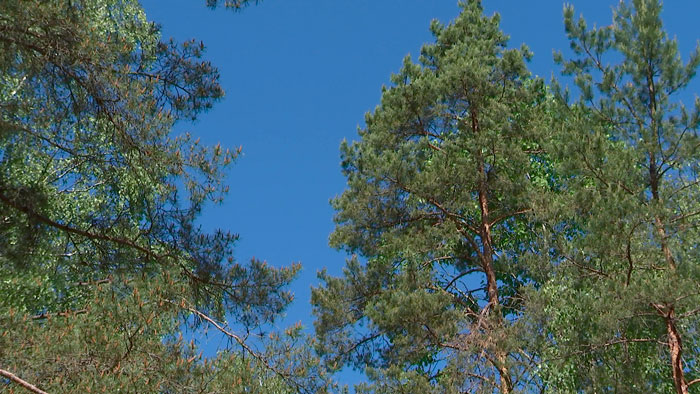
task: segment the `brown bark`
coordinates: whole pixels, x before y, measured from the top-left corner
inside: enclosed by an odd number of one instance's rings
[[[674,271],[676,270],[676,264],[666,240],[667,234],[662,220],[659,216],[655,216],[655,224],[657,232],[659,236],[662,250],[666,261],[670,269]]]
[[[668,339],[668,346],[671,360],[672,376],[676,393],[679,394],[688,394],[688,390],[689,384],[686,380],[683,368],[682,347],[682,341],[681,336],[677,329],[675,322],[675,311],[673,306],[664,306],[657,304],[652,305],[663,318],[665,322]]]
[[[481,235],[483,247],[483,269],[486,275],[487,289],[488,298],[489,302],[486,308],[490,308],[489,314],[500,314],[497,280],[493,264],[493,250],[491,230],[491,226],[489,220],[489,212],[486,185],[483,179],[479,189],[479,200],[481,211],[482,220],[481,229]],[[496,368],[499,372],[501,393],[510,393],[512,390],[512,382],[509,371],[506,365],[507,359],[507,354],[497,349],[495,353]],[[500,315],[496,315],[499,327],[502,323]],[[483,163],[479,163],[483,176]]]
[[[48,393],[40,389],[34,385],[20,378],[16,375],[4,369],[0,369],[0,375],[19,385],[32,392],[38,394],[48,394]]]
[[[662,317],[665,323],[668,340],[668,345],[671,362],[672,377],[676,393],[679,394],[688,394],[688,384],[686,381],[683,369],[682,346],[682,338],[675,325],[675,309],[673,305],[665,306],[655,304],[653,306]],[[659,192],[661,174],[661,170],[657,164],[655,151],[649,151],[649,174],[651,194],[655,204],[661,207],[661,200]],[[664,222],[661,216],[657,215],[654,218],[654,224],[659,237],[662,251],[666,262],[669,268],[672,272],[676,272],[676,264],[669,246],[667,242],[667,235]],[[652,129],[655,134],[656,140],[660,140],[658,125],[656,119],[656,99],[653,73],[650,72],[647,78],[649,92]]]
[[[481,184],[479,192],[479,200],[482,218],[481,229],[481,234],[483,253],[482,265],[487,278],[487,290],[489,302],[489,307],[494,311],[499,305],[497,282],[495,272],[493,266],[493,250],[491,228],[489,221],[489,213],[488,202],[486,194],[485,185]]]
[[[671,362],[672,376],[675,388],[677,394],[688,394],[688,384],[686,381],[683,369],[682,346],[682,338],[675,325],[675,311],[673,305],[665,307],[658,305],[654,305],[654,307],[662,317],[665,322],[668,339],[668,344]],[[667,264],[672,272],[676,272],[676,265],[671,251],[666,241],[666,233],[664,223],[660,217],[656,215],[655,220],[656,229],[660,238],[662,251]],[[658,201],[658,195],[654,187],[651,192]]]
[[[503,324],[500,314],[497,279],[493,265],[493,257],[494,253],[493,244],[488,196],[487,174],[485,170],[485,164],[482,156],[479,152],[477,160],[478,164],[479,178],[478,193],[479,205],[481,213],[481,221],[480,236],[482,243],[482,267],[486,276],[488,304],[485,308],[490,308],[488,314],[495,316],[498,320],[498,326]],[[500,387],[500,393],[511,393],[513,388],[512,381],[509,370],[507,366],[507,354],[496,347],[495,355],[495,367],[499,373]],[[479,129],[478,118],[475,111],[471,111],[473,133],[478,133]]]
[[[666,321],[667,330],[669,338],[669,349],[671,356],[672,374],[677,394],[688,394],[688,384],[686,383],[683,369],[682,346],[681,338],[675,326],[674,320],[671,318],[667,318]]]
[[[665,229],[665,225],[662,219],[658,214],[654,218],[654,224],[659,237],[659,239],[664,257],[670,269],[675,271],[676,265],[672,253],[667,242],[667,234]],[[650,159],[649,169],[650,187],[653,200],[655,204],[659,205],[661,201],[659,193],[659,169],[657,166],[655,153],[653,151],[649,153],[649,161]]]

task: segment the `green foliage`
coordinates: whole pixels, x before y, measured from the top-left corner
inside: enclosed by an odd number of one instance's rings
[[[574,57],[568,61],[559,53],[554,58],[562,65],[564,75],[572,76],[579,93],[577,102],[567,103],[568,93],[556,85],[563,121],[548,150],[552,152],[562,190],[542,212],[552,236],[548,257],[556,263],[549,281],[530,295],[532,316],[540,320],[547,334],[540,374],[552,390],[567,392],[688,392],[687,382],[698,377],[697,315],[699,274],[697,249],[698,239],[698,161],[700,101],[696,100],[694,108],[686,109],[677,96],[688,86],[700,63],[700,46],[684,64],[674,41],[664,32],[660,18],[661,4],[655,0],[637,0],[619,5],[611,26],[589,29],[583,19],[575,20],[573,7],[565,7],[565,24]],[[682,352],[674,357],[673,332],[672,326],[680,337]]]
[[[203,44],[164,42],[136,0],[0,1],[0,341],[0,368],[52,392],[328,392],[335,389],[326,372],[348,366],[365,371],[369,381],[355,386],[359,393],[662,392],[688,393],[699,390],[700,185],[700,98],[689,108],[678,99],[700,67],[700,46],[683,62],[676,43],[663,30],[659,0],[620,2],[611,25],[591,29],[566,6],[563,18],[573,57],[554,56],[576,88],[576,99],[555,80],[550,88],[527,71],[528,48],[509,49],[497,16],[484,16],[480,0],[461,2],[462,12],[451,24],[431,23],[434,42],[423,47],[417,63],[407,57],[359,134],[361,140],[340,146],[348,189],[332,202],[337,214],[331,245],[352,254],[339,278],[320,272],[321,286],[312,290],[317,339],[306,338],[300,326],[250,339],[270,326],[293,299],[286,287],[301,267],[273,268],[263,262],[237,263],[231,253],[237,236],[222,231],[203,233],[194,223],[207,202],[219,202],[226,193],[225,170],[239,152],[204,146],[188,135],[171,136],[174,123],[195,119],[223,96],[217,69],[203,59]],[[182,338],[183,329],[212,328],[228,338],[231,346],[208,360]],[[238,10],[258,1],[206,1],[207,6]],[[1,380],[0,391],[14,391],[14,382]]]
[[[431,27],[436,42],[422,47],[419,64],[407,57],[400,72],[392,76],[392,86],[383,90],[381,105],[366,117],[366,128],[359,131],[361,141],[341,146],[343,169],[349,185],[344,194],[333,201],[338,225],[331,237],[331,245],[363,256],[366,263],[355,257],[349,260],[341,278],[320,274],[325,286],[313,290],[312,302],[318,319],[316,326],[321,352],[331,366],[351,365],[357,368],[369,367],[376,385],[362,388],[382,392],[477,391],[528,387],[529,362],[521,355],[526,344],[517,339],[518,319],[522,310],[520,287],[532,280],[523,262],[533,240],[528,214],[551,186],[551,175],[540,145],[546,134],[547,96],[543,81],[531,77],[525,64],[531,55],[527,48],[507,49],[507,38],[499,29],[499,16],[485,17],[478,1],[463,2],[463,11],[455,21],[446,26],[434,21]]]
[[[292,366],[271,360],[265,355],[259,358],[229,350],[220,352],[214,359],[204,359],[193,343],[187,344],[178,332],[178,318],[181,314],[181,306],[175,300],[185,303],[182,294],[187,292],[188,284],[176,282],[172,277],[122,279],[94,286],[89,292],[91,297],[84,310],[61,315],[47,314],[30,317],[11,311],[0,319],[0,356],[4,368],[21,372],[24,379],[34,382],[41,382],[41,388],[49,392],[77,393],[126,391],[144,393],[176,392],[239,393],[252,392],[289,393],[299,392],[296,386],[306,383],[288,378],[312,374],[307,372],[301,373],[298,368],[315,368],[312,359],[301,363],[295,359]],[[291,341],[298,335],[291,331],[283,338],[273,338],[274,346],[287,349],[269,349],[271,354],[281,350],[293,359],[290,350],[299,348]],[[323,379],[316,376],[309,386],[303,386],[311,392],[321,392]]]
[[[417,64],[406,58],[400,72],[392,77],[392,86],[383,90],[381,105],[368,116],[358,142],[340,146],[349,190],[333,201],[338,225],[331,237],[331,245],[353,253],[339,279],[322,273],[323,286],[313,291],[319,350],[330,366],[365,368],[371,382],[357,387],[360,392],[689,392],[700,387],[698,364],[698,212],[698,163],[700,100],[688,109],[677,98],[700,66],[700,47],[683,63],[675,40],[668,39],[660,19],[661,3],[655,0],[635,0],[618,6],[611,26],[589,29],[583,19],[574,20],[572,7],[565,8],[565,24],[574,58],[554,55],[578,90],[577,102],[555,80],[550,94],[540,80],[530,78],[525,67],[528,50],[506,50],[506,38],[498,29],[498,19],[483,17],[479,0],[466,2],[460,15],[451,25],[432,24],[436,43],[424,46]]]
[[[49,276],[44,284],[67,305],[57,305],[49,299],[37,301],[60,308],[70,307],[72,282],[101,279],[108,274],[132,269],[159,271],[158,266],[180,265],[196,278],[206,281],[224,276],[221,262],[236,237],[224,233],[200,235],[192,223],[206,199],[217,198],[223,190],[223,167],[235,157],[235,153],[200,146],[187,136],[171,138],[168,133],[175,120],[194,117],[222,95],[217,72],[209,63],[200,61],[203,47],[192,44],[160,43],[157,29],[146,20],[137,1],[85,1],[69,5],[59,2],[3,2],[0,22],[2,53],[0,137],[0,199],[6,214],[0,228],[3,271],[32,272],[38,277]],[[186,185],[189,205],[182,207],[177,185]]]
[[[225,232],[203,233],[194,222],[207,201],[219,202],[228,189],[223,183],[226,168],[240,151],[203,146],[189,135],[171,136],[172,126],[178,121],[194,119],[224,95],[216,68],[203,59],[203,43],[162,41],[157,26],[148,21],[137,0],[7,1],[0,2],[0,294],[0,329],[4,338],[0,353],[0,368],[6,368],[46,389],[67,392],[108,391],[171,392],[251,390],[275,392],[319,392],[328,384],[303,337],[296,329],[257,350],[229,330],[223,318],[234,317],[231,325],[249,333],[272,323],[293,299],[285,288],[301,267],[275,268],[259,261],[239,265],[231,254],[236,235]],[[174,335],[193,324],[219,326],[243,351],[229,350],[212,360],[201,360]],[[112,283],[95,290],[91,283]]]

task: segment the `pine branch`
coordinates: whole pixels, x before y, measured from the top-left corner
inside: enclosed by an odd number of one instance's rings
[[[39,394],[48,394],[48,393],[40,389],[34,385],[20,378],[14,374],[6,370],[0,368],[0,375],[14,382],[28,390],[34,393]]]
[[[94,233],[80,229],[75,228],[55,221],[15,201],[1,192],[5,191],[0,188],[0,200],[11,207],[49,226],[65,232],[81,236],[89,239],[105,241],[113,243],[140,251],[147,255],[150,258],[157,260],[161,257],[156,254],[152,251],[138,244],[131,240]]]
[[[250,347],[241,337],[226,329],[223,325],[204,313],[186,304],[184,299],[179,303],[168,300],[165,301],[192,313],[213,326],[224,335],[235,340],[239,345],[253,357],[259,361],[268,369],[296,388],[298,392],[303,392],[303,387],[293,379],[290,373],[282,371],[270,362],[267,358]]]
[[[167,258],[174,256],[168,253],[164,254],[159,254],[139,244],[134,240],[106,235],[92,232],[84,230],[60,223],[22,204],[21,204],[4,194],[4,189],[0,184],[0,201],[42,223],[66,233],[81,236],[89,239],[109,242],[135,250],[143,253],[146,257],[155,261],[162,261]],[[179,262],[184,274],[194,281],[220,287],[229,287],[230,284],[204,279],[198,276],[183,264]]]
[[[508,213],[502,215],[492,220],[489,225],[492,226],[504,220],[506,220],[512,217],[513,217],[527,213],[532,212],[532,209],[528,208],[524,209],[523,209]]]
[[[43,313],[35,315],[30,318],[33,320],[37,320],[46,319],[54,317],[66,317],[74,315],[85,314],[89,311],[86,309],[81,309],[79,310],[71,311],[67,311],[55,313]]]

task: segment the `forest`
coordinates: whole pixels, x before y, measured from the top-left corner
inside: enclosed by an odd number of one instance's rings
[[[366,113],[356,139],[341,143],[339,156],[346,189],[331,201],[335,226],[328,245],[348,256],[339,275],[321,269],[310,295],[313,327],[279,325],[296,300],[291,287],[302,270],[303,262],[280,267],[255,258],[241,263],[234,255],[238,234],[227,228],[211,231],[199,222],[203,214],[230,195],[228,174],[245,149],[202,142],[196,132],[180,132],[178,125],[197,120],[224,98],[223,75],[206,57],[204,42],[168,40],[138,0],[0,0],[0,393],[546,393],[700,393],[700,99],[693,85],[700,62],[700,36],[675,38],[664,28],[661,0],[620,0],[608,25],[591,24],[570,5],[564,5],[562,32],[570,46],[554,53],[553,77],[545,79],[528,70],[533,52],[501,30],[500,15],[487,13],[481,0],[462,0],[454,20],[430,23],[431,41],[390,76],[374,109]],[[263,13],[268,0],[198,0],[201,6],[234,19],[253,10]],[[215,354],[205,354],[196,339],[205,330],[226,339]],[[692,53],[681,53],[679,41],[697,42]],[[355,371],[362,379],[346,382],[344,371]]]

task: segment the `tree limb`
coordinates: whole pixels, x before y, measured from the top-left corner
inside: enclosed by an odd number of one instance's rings
[[[48,318],[60,316],[61,317],[65,317],[87,313],[89,311],[86,309],[79,309],[81,310],[70,311],[72,310],[62,312],[54,313],[43,313],[32,316],[31,319],[34,320],[48,319]]]
[[[14,382],[28,390],[34,393],[39,394],[48,394],[48,393],[40,389],[34,385],[20,378],[14,374],[4,369],[0,369],[0,375]]]
[[[302,387],[295,381],[289,373],[280,370],[275,366],[265,357],[251,348],[241,337],[228,330],[221,324],[204,313],[186,304],[184,299],[179,303],[168,300],[165,301],[190,312],[213,326],[223,334],[230,338],[234,339],[243,349],[251,354],[251,356],[261,362],[265,367],[279,376],[284,380],[296,388],[298,392],[302,392]]]

